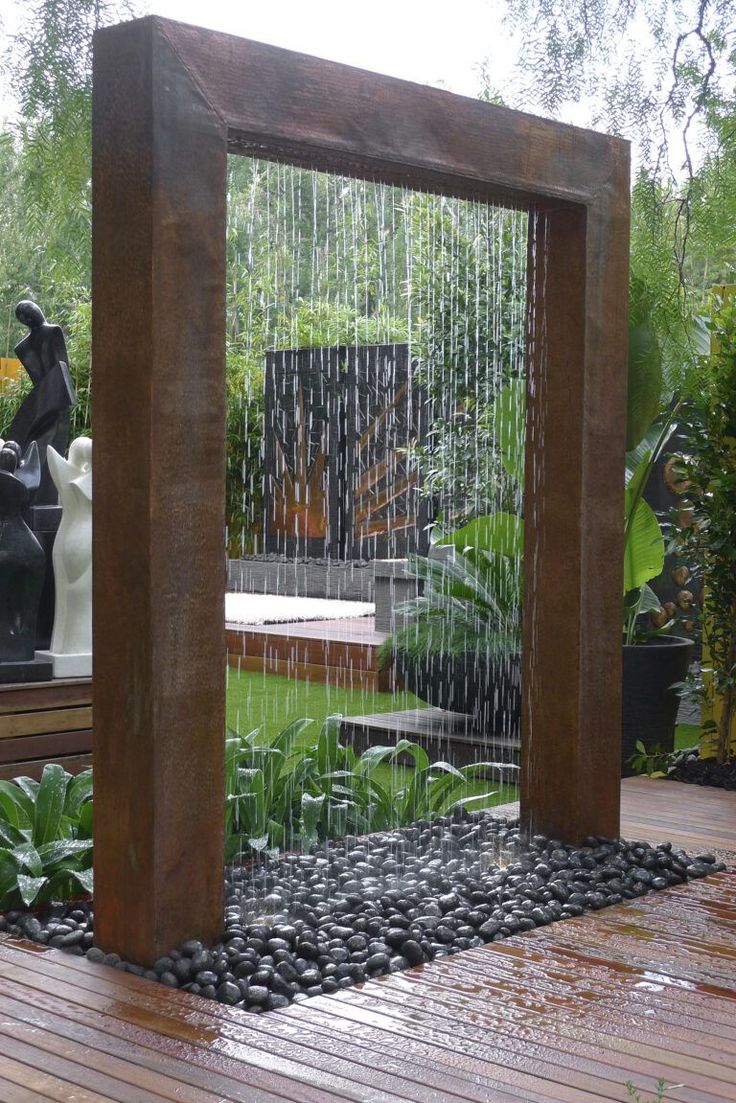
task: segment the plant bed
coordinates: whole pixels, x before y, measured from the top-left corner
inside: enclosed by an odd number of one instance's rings
[[[692,784],[722,788],[728,790],[736,790],[736,758],[725,764],[719,764],[714,757],[705,759],[700,757],[698,746],[677,751],[670,759],[669,768],[666,775],[668,779]]]
[[[525,847],[520,843],[518,823],[484,812],[464,812],[365,837],[351,836],[308,853],[267,858],[253,867],[231,866],[226,870],[225,891],[226,907],[223,940],[210,948],[195,939],[166,954],[149,971],[93,946],[93,906],[78,903],[54,906],[42,915],[14,910],[0,918],[0,930],[101,962],[259,1014],[311,996],[337,991],[378,976],[633,898],[723,869],[710,853],[693,858],[665,843],[653,848],[649,843],[590,838],[578,849],[538,835]]]

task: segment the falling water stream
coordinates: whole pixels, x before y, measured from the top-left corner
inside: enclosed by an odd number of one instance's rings
[[[513,767],[487,767],[431,808],[407,795],[426,761],[418,750],[383,760],[374,771],[348,756],[402,737],[422,744],[431,763],[515,762],[518,738],[527,237],[526,214],[486,204],[241,157],[231,159],[228,240],[228,589],[239,593],[238,620],[228,635],[228,721],[245,738],[232,773],[229,862],[244,890],[240,906],[250,918],[269,912],[291,917],[306,905],[377,897],[406,885],[440,885],[448,867],[476,872],[505,860],[506,831],[491,825],[481,810],[515,796]],[[421,606],[406,610],[391,596],[397,635],[394,662],[378,673],[374,649],[388,633],[376,631],[372,606],[375,563],[405,559]],[[336,719],[318,739],[323,716],[368,717],[423,711],[428,705],[467,714],[465,750],[459,752],[435,711],[423,735],[376,730],[363,737]],[[318,716],[311,726],[277,743],[278,733],[296,719]],[[358,602],[351,608],[304,605],[306,599]],[[466,801],[432,828],[430,814],[447,813],[459,797]],[[441,765],[424,775],[452,780],[451,770]]]

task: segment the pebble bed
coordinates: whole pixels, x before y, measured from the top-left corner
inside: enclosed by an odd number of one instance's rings
[[[308,854],[269,859],[255,869],[233,867],[226,871],[226,913],[223,940],[210,948],[195,939],[164,956],[148,971],[95,947],[91,904],[59,905],[42,914],[11,912],[0,918],[0,929],[185,990],[260,1014],[312,996],[335,992],[375,977],[611,905],[726,868],[710,853],[693,858],[670,845],[590,838],[578,849],[539,835],[522,848],[517,822],[484,812],[444,818],[362,838],[351,837]]]
[[[713,759],[700,759],[698,746],[676,752],[671,759],[667,777],[672,780],[704,786],[709,786],[721,788],[728,790],[736,790],[736,758],[729,763],[720,765]]]

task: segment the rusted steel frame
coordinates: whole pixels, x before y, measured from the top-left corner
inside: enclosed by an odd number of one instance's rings
[[[226,130],[153,22],[124,24],[96,36],[94,68],[93,171],[93,387],[95,395],[94,596],[95,927],[99,945],[146,964],[191,935],[216,940],[223,923],[223,854],[225,641],[224,598],[225,389],[224,380],[225,304]]]
[[[593,834],[618,835],[620,827],[621,641],[623,544],[622,507],[626,396],[626,335],[628,263],[628,162],[622,158],[612,179],[611,192],[586,207],[553,210],[540,206],[529,213],[529,322],[526,463],[521,798],[523,823],[527,833],[542,832],[573,843]]]
[[[94,366],[96,473],[95,629],[96,901],[98,939],[103,945],[145,962],[189,935],[212,936],[221,921],[222,740],[224,721],[224,401],[225,173],[230,150],[528,209],[534,263],[531,282],[524,707],[527,729],[523,793],[525,823],[575,839],[587,831],[614,832],[618,827],[619,643],[628,209],[628,145],[612,138],[257,43],[150,17],[97,33],[94,108]]]

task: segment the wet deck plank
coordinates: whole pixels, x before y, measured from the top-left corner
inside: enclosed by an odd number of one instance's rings
[[[625,1081],[632,1080],[643,1093],[653,1093],[659,1076],[672,1086],[665,1098],[683,1103],[722,1103],[736,1096],[736,794],[631,778],[623,783],[624,835],[656,841],[666,838],[693,849],[711,849],[727,856],[728,872],[371,982],[359,988],[317,998],[266,1016],[253,1016],[55,951],[7,941],[0,943],[0,1101],[30,1103],[37,1100],[208,1103],[212,1101],[322,1103],[346,1099],[362,1103],[589,1103],[627,1100]]]

